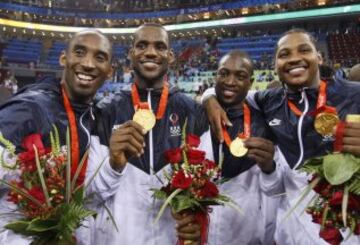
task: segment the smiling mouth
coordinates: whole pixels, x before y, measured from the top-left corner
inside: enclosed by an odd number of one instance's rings
[[[88,74],[80,73],[76,73],[76,77],[79,78],[77,79],[83,82],[87,83],[91,82],[95,80],[96,76]]]
[[[231,97],[235,95],[236,93],[236,92],[231,90],[225,89],[223,91],[224,96],[227,97]]]
[[[287,73],[291,74],[289,75],[297,76],[302,75],[307,69],[306,67],[302,66],[300,67],[296,67],[288,69],[287,68]]]

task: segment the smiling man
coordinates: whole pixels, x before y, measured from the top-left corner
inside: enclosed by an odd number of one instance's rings
[[[95,192],[100,196],[99,204],[104,203],[110,210],[120,230],[117,232],[108,214],[104,208],[99,207],[99,213],[92,231],[92,244],[175,244],[178,236],[186,240],[197,242],[200,236],[199,226],[193,223],[194,217],[190,215],[182,218],[185,229],[182,224],[175,230],[175,223],[168,208],[157,225],[153,223],[162,203],[153,199],[151,189],[161,187],[163,176],[162,171],[169,166],[162,155],[166,150],[181,146],[181,131],[187,119],[187,131],[200,135],[202,131],[195,124],[200,108],[192,99],[179,92],[176,87],[169,83],[166,75],[170,63],[174,61],[174,55],[171,48],[167,31],[160,25],[150,23],[141,26],[135,31],[133,44],[129,52],[129,56],[135,76],[133,84],[128,88],[115,95],[110,102],[102,103],[99,111],[101,119],[98,129],[99,136],[92,139],[89,161],[89,171],[95,171],[97,166],[104,160],[106,161],[89,188],[89,192]]]
[[[335,137],[340,137],[343,142],[339,144],[343,152],[350,153],[360,157],[360,123],[346,123],[343,134],[334,135],[333,129],[339,119],[345,121],[347,114],[360,114],[360,84],[347,81],[338,75],[326,81],[321,79],[319,67],[322,63],[322,59],[317,49],[315,40],[310,33],[300,29],[292,29],[281,36],[276,45],[275,68],[284,87],[258,92],[251,100],[256,107],[263,113],[266,121],[275,137],[273,142],[278,145],[287,160],[287,164],[276,167],[276,171],[267,177],[266,185],[273,194],[286,193],[282,198],[278,211],[278,218],[276,236],[276,244],[292,245],[301,244],[317,245],[327,243],[319,237],[320,225],[313,223],[310,215],[301,213],[314,194],[308,196],[290,217],[284,218],[295,204],[311,177],[299,172],[297,168],[303,164],[305,160],[313,157],[325,155],[333,151]],[[212,98],[207,102],[207,107],[211,120],[216,127],[217,134],[221,139],[221,120],[227,121],[226,114],[218,103]],[[352,236],[341,244],[359,244],[359,237]],[[321,114],[324,110],[328,114]],[[344,239],[348,234],[343,234]]]
[[[226,137],[225,143],[220,143],[214,134],[209,131],[202,135],[202,142],[200,147],[207,152],[207,158],[219,163],[222,158],[222,177],[228,181],[220,185],[220,190],[238,204],[245,213],[241,215],[231,207],[215,206],[210,214],[209,244],[219,245],[224,244],[230,245],[247,244],[272,244],[275,225],[274,217],[276,212],[275,203],[276,199],[267,197],[262,191],[260,184],[262,177],[266,177],[275,170],[274,154],[275,150],[273,143],[269,140],[270,132],[260,112],[249,105],[245,98],[252,84],[251,77],[253,73],[253,67],[250,57],[245,53],[239,50],[234,50],[224,55],[221,59],[217,70],[215,90],[217,98],[233,126],[222,129]],[[239,156],[233,146],[239,140],[243,142],[247,150],[246,154]]]
[[[111,77],[112,71],[111,65],[112,49],[110,41],[100,32],[93,30],[87,30],[75,34],[68,44],[67,49],[62,52],[59,60],[61,65],[64,69],[62,76],[61,82],[52,78],[48,78],[38,83],[28,86],[20,91],[6,103],[0,107],[0,132],[17,147],[17,151],[21,151],[21,145],[22,141],[27,135],[35,133],[40,133],[46,146],[50,146],[50,139],[49,134],[54,124],[58,129],[62,146],[66,144],[66,129],[69,125],[72,139],[77,133],[79,142],[72,141],[72,148],[79,151],[73,150],[72,155],[72,159],[73,163],[78,162],[87,149],[90,143],[90,135],[91,129],[94,124],[94,119],[92,115],[92,100],[98,88],[103,84],[105,80]],[[32,241],[21,240],[21,238],[13,235],[11,231],[5,231],[0,234],[0,241],[7,244],[28,244]],[[2,192],[1,211],[3,213],[9,212],[9,209],[14,209],[14,206],[6,201],[6,192]],[[9,222],[7,218],[1,218],[1,226]],[[1,178],[7,178],[6,174],[1,168],[0,172]],[[83,181],[85,175],[81,174],[79,181]],[[3,148],[0,145],[0,152]]]

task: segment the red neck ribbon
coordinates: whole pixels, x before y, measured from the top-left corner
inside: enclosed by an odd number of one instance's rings
[[[327,83],[326,82],[322,80],[320,83],[319,92],[316,109],[315,111],[311,113],[314,116],[322,112],[327,112],[335,114],[337,114],[336,109],[337,108],[331,107],[326,105],[327,98],[326,91],[327,87]],[[300,116],[301,116],[303,112],[299,110],[296,106],[292,101],[288,100],[288,105],[291,110],[295,115]]]
[[[79,140],[78,131],[75,114],[71,105],[70,101],[64,88],[62,86],[62,89],[63,101],[67,116],[70,128],[71,150],[71,177],[73,178],[79,165],[80,157]],[[85,161],[83,165],[77,180],[77,184],[79,185],[83,183],[85,179],[86,170],[87,166],[87,161]]]
[[[167,104],[169,92],[169,87],[167,81],[165,81],[164,84],[161,95],[159,104],[158,109],[156,113],[156,119],[159,120],[162,118],[165,112]],[[131,91],[132,101],[135,108],[135,110],[140,109],[150,109],[148,102],[141,102],[137,87],[136,87],[135,83],[133,83],[131,89]]]
[[[243,104],[244,120],[244,131],[243,133],[239,133],[237,137],[242,138],[242,139],[250,137],[251,133],[251,115],[250,110],[248,105],[244,102]],[[232,141],[225,127],[223,127],[222,130],[224,138],[224,140],[227,146],[231,146],[230,145]]]

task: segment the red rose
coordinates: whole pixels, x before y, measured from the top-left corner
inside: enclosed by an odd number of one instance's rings
[[[28,194],[29,194],[41,203],[44,204],[45,202],[45,197],[43,192],[41,188],[37,186],[33,186],[28,192]]]
[[[337,228],[324,228],[326,229],[322,229],[319,234],[321,238],[322,238],[327,242],[332,245],[339,245],[343,238],[341,235],[341,234]]]
[[[190,149],[187,151],[187,155],[189,163],[190,164],[202,164],[202,163],[205,159],[205,152],[203,151]]]
[[[204,198],[212,198],[218,196],[219,192],[218,188],[217,187],[213,182],[207,181],[200,191],[200,196]]]
[[[178,163],[182,161],[182,150],[179,148],[174,148],[176,149],[171,149],[164,152],[164,156],[167,162],[170,163]]]
[[[192,147],[198,148],[197,147],[199,146],[200,142],[200,138],[197,136],[193,134],[188,134],[186,137],[186,144]]]
[[[203,165],[206,170],[211,169],[215,169],[217,166],[215,162],[207,159],[206,158],[203,162]]]
[[[174,188],[186,189],[189,188],[192,182],[192,179],[190,175],[187,175],[187,177],[183,171],[184,170],[179,170],[172,179],[171,184]]]
[[[313,188],[314,191],[326,197],[328,196],[330,192],[331,186],[326,180],[322,179],[321,179],[317,185]],[[310,181],[311,182],[313,179]]]
[[[22,142],[22,147],[28,151],[34,150],[33,149],[33,145],[35,145],[39,152],[44,150],[45,148],[42,141],[41,136],[41,134],[32,134],[25,137]]]
[[[343,197],[343,193],[342,191],[338,191],[334,193],[333,194],[329,202],[330,204],[330,206],[341,206],[342,204]],[[359,210],[360,208],[360,198],[351,194],[349,194],[348,203],[348,208],[354,210]]]
[[[356,228],[355,226],[354,234],[356,235],[360,235],[360,223],[357,223]]]

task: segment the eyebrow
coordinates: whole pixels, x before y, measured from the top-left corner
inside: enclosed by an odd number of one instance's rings
[[[95,50],[95,53],[98,54],[104,55],[107,58],[109,58],[109,56],[108,52],[107,52],[103,50]],[[75,46],[74,44],[73,50],[74,50],[78,48],[83,49],[90,49],[86,46],[81,44],[76,44]]]

